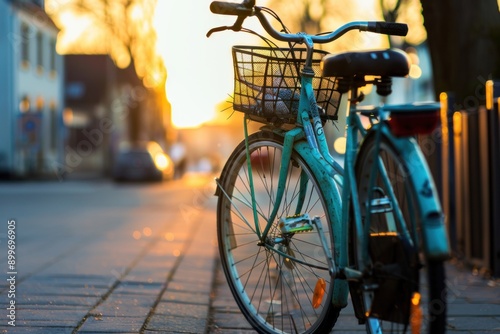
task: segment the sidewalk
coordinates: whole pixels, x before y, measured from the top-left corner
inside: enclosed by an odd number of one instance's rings
[[[0,267],[3,273],[0,283],[0,333],[143,333],[147,334],[168,333],[216,334],[254,333],[235,304],[219,264],[215,226],[215,206],[211,177],[188,179],[149,187],[96,182],[92,184],[72,182],[47,184],[36,182],[17,184],[4,183],[0,191],[5,208],[15,213],[19,223],[19,258],[20,268],[16,283],[16,327],[8,325],[9,287],[7,283],[5,249],[1,252]],[[487,280],[456,263],[447,263],[447,283],[449,291],[448,333],[500,333],[500,281]],[[350,305],[341,314],[334,333],[364,333],[364,327],[357,324]],[[36,198],[39,203],[40,217],[29,219],[21,210],[28,211],[20,201],[34,203]],[[6,247],[5,224],[0,231],[0,247]],[[72,207],[74,197],[85,203],[84,208]],[[144,237],[135,239],[132,235],[140,231]]]
[[[6,282],[6,224],[0,230],[0,247],[5,248],[0,254],[0,269],[3,273],[0,280],[0,333],[121,333],[203,333],[207,326],[216,254],[214,211],[212,201],[204,204],[206,180],[197,178],[160,184],[117,184],[102,181],[41,182],[5,183],[0,188],[1,202],[17,222],[16,254],[19,266],[14,286]],[[12,312],[6,308],[14,301],[16,309]],[[23,201],[37,204],[26,209]],[[15,296],[10,297],[9,289],[15,290]]]
[[[447,333],[469,333],[473,334],[490,333],[500,333],[500,280],[489,280],[473,274],[458,263],[453,262],[447,264],[448,308],[448,324]],[[215,297],[212,301],[211,315],[207,332],[216,334],[254,333],[239,310],[225,282],[224,275],[219,266],[215,276]],[[358,324],[353,314],[353,307],[349,304],[347,308],[342,311],[332,333],[365,333],[365,327]]]

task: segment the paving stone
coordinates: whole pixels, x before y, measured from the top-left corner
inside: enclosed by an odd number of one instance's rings
[[[207,318],[208,310],[208,305],[191,304],[187,303],[167,302],[160,302],[155,310],[155,314],[158,315],[181,316],[198,318],[203,319]]]
[[[88,318],[78,332],[85,333],[138,333],[143,325],[146,317],[135,317],[113,316],[101,316],[93,316]]]
[[[254,334],[256,333],[255,330],[250,329],[232,328],[212,328],[211,330],[210,328],[210,333],[225,334]]]
[[[152,295],[130,294],[112,294],[105,301],[92,311],[93,314],[101,314],[106,317],[132,317],[141,316],[145,318],[149,313],[156,300],[156,296]]]
[[[27,309],[50,308],[66,308],[74,306],[78,306],[89,307],[93,305],[97,302],[98,298],[96,297],[68,295],[30,295],[22,294],[18,299],[18,304],[20,308]]]
[[[32,327],[22,327],[18,326],[14,327],[10,326],[0,326],[0,333],[18,334],[66,334],[71,333],[73,327],[69,328],[62,326],[54,326],[40,327],[36,326]]]
[[[163,288],[164,283],[157,282],[139,281],[132,281],[124,280],[126,281],[121,281],[117,288],[114,291],[114,293],[121,294],[135,294],[157,295],[159,291]]]
[[[207,323],[207,319],[202,319],[191,317],[172,316],[155,314],[150,320],[146,328],[151,331],[158,331],[170,333],[172,332],[179,333],[203,333],[205,329]]]
[[[453,330],[467,330],[476,333],[479,331],[487,331],[500,332],[500,321],[492,317],[483,316],[481,317],[466,316],[458,317],[454,316],[450,316],[447,320],[449,328]]]
[[[19,309],[16,315],[16,318],[21,321],[28,320],[34,320],[51,321],[55,323],[61,320],[66,321],[72,321],[76,324],[88,313],[88,308],[84,307],[69,307],[58,309],[51,308],[47,309]]]
[[[480,304],[462,303],[458,304],[456,303],[452,304],[448,305],[448,316],[452,317],[453,316],[476,316],[481,317],[488,316],[492,316],[492,317],[500,315],[500,304]]]
[[[173,281],[169,283],[167,290],[170,292],[181,292],[196,294],[205,294],[205,295],[210,293],[211,286],[208,282],[204,283],[184,281]]]
[[[163,296],[162,302],[175,302],[192,304],[196,304],[209,305],[210,299],[210,295],[206,293],[197,292],[183,291],[171,291],[167,289],[167,290]]]
[[[251,329],[250,325],[244,316],[239,312],[218,312],[212,315],[212,327],[221,328],[246,329]]]
[[[93,286],[81,287],[76,287],[58,286],[57,284],[51,285],[45,285],[34,284],[32,285],[21,285],[18,290],[23,291],[20,293],[24,296],[36,295],[59,296],[72,296],[79,297],[83,296],[92,297],[98,297],[104,294],[109,288],[97,288]]]

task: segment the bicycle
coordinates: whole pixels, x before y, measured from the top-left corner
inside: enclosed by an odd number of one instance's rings
[[[407,76],[410,62],[404,53],[394,49],[345,53],[331,55],[313,48],[314,43],[331,43],[351,29],[404,37],[408,29],[405,24],[380,22],[350,22],[329,33],[314,35],[290,33],[275,13],[268,8],[256,6],[254,0],[245,0],[242,4],[213,1],[210,8],[213,13],[238,16],[234,25],[213,28],[206,35],[226,30],[253,32],[241,27],[246,17],[255,16],[272,39],[289,43],[289,48],[280,48],[264,37],[268,47],[233,46],[235,85],[233,109],[244,113],[244,140],[234,149],[217,180],[217,233],[222,267],[234,298],[249,323],[260,333],[326,333],[332,329],[350,294],[356,318],[371,333],[398,332],[444,332],[446,320],[446,296],[444,264],[450,253],[443,214],[431,174],[415,137],[433,131],[439,120],[440,103],[420,103],[362,108],[357,106],[363,97],[360,88],[371,83],[382,97],[391,94],[391,78]],[[324,128],[327,122],[337,119],[339,114],[346,115],[346,149],[343,168],[330,154]],[[259,131],[249,134],[247,124],[250,120],[265,123]],[[282,24],[283,32],[276,31],[267,18],[270,14]],[[347,98],[345,114],[338,111],[341,98]],[[304,44],[305,48],[296,48],[295,43]]]

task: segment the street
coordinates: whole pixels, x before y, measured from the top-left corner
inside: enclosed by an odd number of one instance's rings
[[[209,334],[254,333],[235,304],[220,268],[217,251],[214,188],[213,175],[189,175],[171,182],[138,184],[130,183],[119,184],[101,179],[54,181],[0,182],[1,221],[0,230],[0,271],[2,277],[0,287],[0,332],[7,333],[205,333]],[[455,264],[448,264],[448,333],[476,333],[500,331],[500,281],[486,280]],[[350,304],[342,313],[333,332],[339,333],[365,332],[364,326],[358,325]]]

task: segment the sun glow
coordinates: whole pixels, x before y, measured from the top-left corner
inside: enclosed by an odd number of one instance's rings
[[[205,36],[208,30],[217,26],[232,25],[235,17],[215,15],[210,12],[209,7],[211,0],[193,0],[191,1],[158,1],[154,21],[158,36],[158,51],[163,57],[167,70],[166,93],[172,108],[172,123],[179,128],[188,128],[197,127],[215,118],[217,111],[217,104],[230,99],[233,89],[233,75],[231,49],[232,45],[248,42],[250,38],[247,34],[233,32],[229,31],[212,35],[209,39]]]
[[[90,43],[88,38],[83,38],[91,29],[93,20],[89,17],[76,14],[68,11],[60,15],[59,19],[63,28],[59,36],[59,40],[57,44],[59,53],[66,53],[70,50],[78,50],[86,48],[89,43]],[[105,52],[105,43],[101,43],[101,48],[97,47],[98,43],[94,43],[96,51]]]

